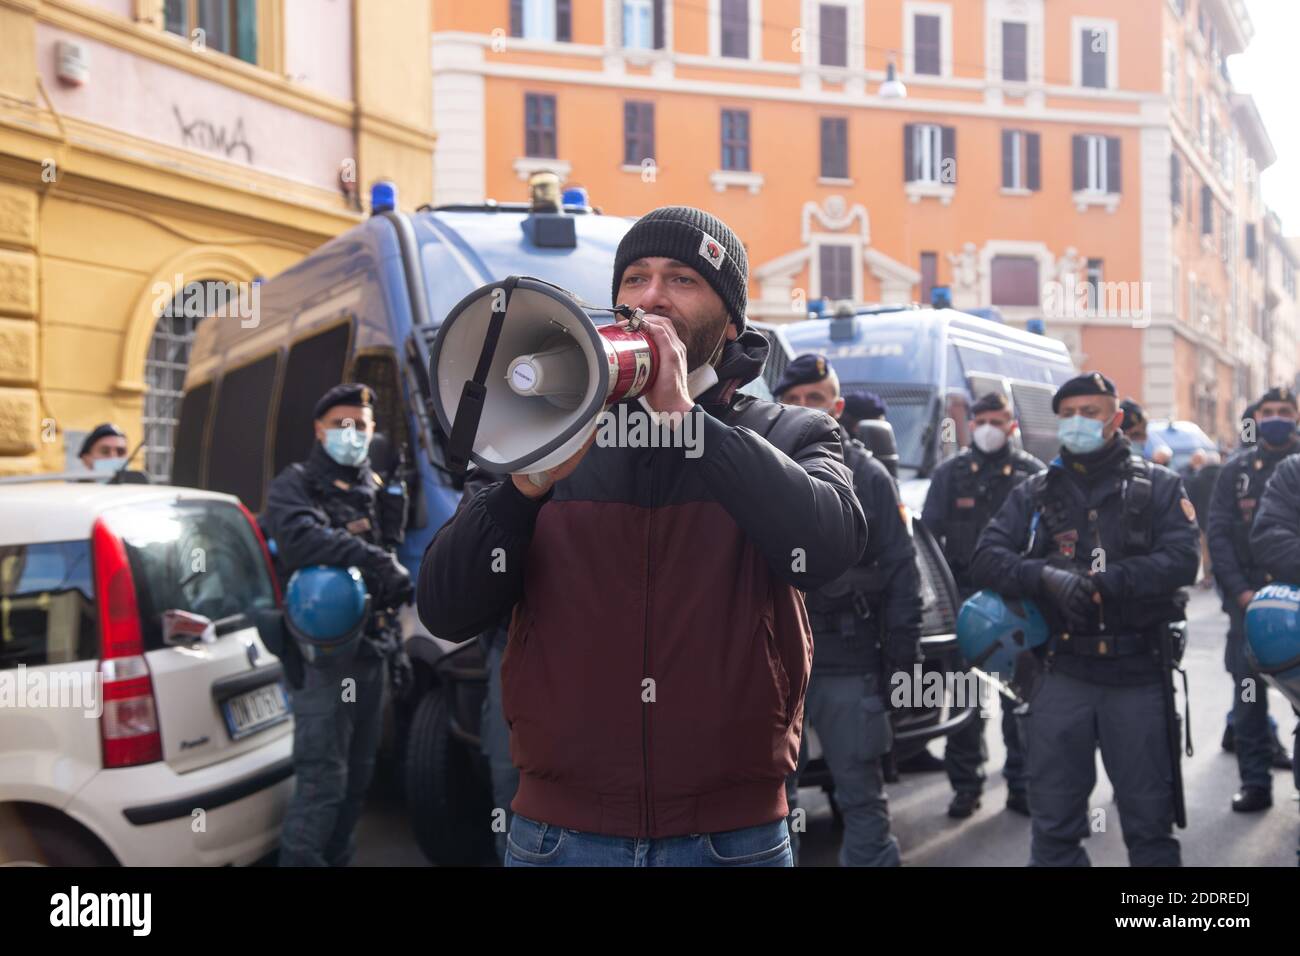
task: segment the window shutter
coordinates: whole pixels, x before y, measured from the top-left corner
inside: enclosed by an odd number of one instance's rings
[[[258,61],[257,40],[257,13],[255,0],[237,0],[236,15],[236,32],[237,42],[236,51],[238,58],[255,65]]]
[[[1038,133],[1025,133],[1026,149],[1026,185],[1029,190],[1036,191],[1040,190],[1040,137]]]
[[[1015,131],[1002,130],[1001,134],[1002,166],[1002,188],[1012,188],[1017,185],[1014,180],[1014,165],[1013,158]]]
[[[1072,150],[1073,164],[1072,187],[1075,192],[1083,190],[1087,187],[1088,177],[1087,139],[1082,135],[1076,134],[1072,136]]]
[[[658,49],[664,49],[665,45],[664,0],[654,0],[652,11],[653,27],[653,48]]]
[[[1106,137],[1107,179],[1107,191],[1111,193],[1121,193],[1121,143],[1118,137]]]
[[[940,181],[951,184],[955,184],[957,180],[957,172],[955,150],[955,127],[944,125],[941,129],[941,152],[943,163],[940,168]]]
[[[904,182],[911,182],[915,180],[914,136],[915,124],[904,124],[903,130],[904,150]]]
[[[514,37],[522,37],[523,33],[523,0],[510,0],[509,5],[509,27],[510,35]]]
[[[571,0],[555,0],[556,41],[567,42],[571,41]]]
[[[1182,194],[1181,161],[1176,153],[1171,153],[1171,167],[1170,171],[1171,181],[1171,204],[1176,207],[1181,206],[1182,202]]]

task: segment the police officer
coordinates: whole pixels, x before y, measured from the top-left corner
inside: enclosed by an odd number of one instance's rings
[[[1172,458],[1172,451],[1166,443],[1157,437],[1149,437],[1147,419],[1143,409],[1136,401],[1126,398],[1119,404],[1123,415],[1121,430],[1137,452],[1153,462],[1163,465],[1168,465]]]
[[[1032,822],[1031,865],[1088,865],[1081,841],[1089,832],[1088,798],[1095,784],[1095,755],[1098,744],[1115,793],[1131,865],[1180,865],[1179,843],[1172,834],[1176,804],[1170,726],[1173,721],[1171,677],[1160,662],[1169,649],[1167,623],[1183,618],[1184,587],[1194,583],[1199,562],[1195,512],[1176,474],[1144,460],[1120,432],[1122,417],[1113,382],[1092,371],[1065,382],[1052,399],[1063,449],[1047,470],[1014,488],[977,543],[971,569],[972,583],[1011,598],[1034,598],[1047,619],[1052,634],[1026,695],[1030,706],[1022,725]]]
[[[843,395],[844,405],[840,418],[841,425],[851,437],[859,438],[857,427],[861,420],[886,420],[888,405],[878,394],[863,390],[848,391]]]
[[[79,450],[79,459],[86,469],[94,471],[112,473],[119,471],[125,464],[128,454],[127,435],[113,423],[101,423],[86,435]]]
[[[387,484],[369,465],[368,454],[375,427],[372,389],[350,382],[330,389],[314,406],[315,443],[306,462],[291,464],[271,484],[262,524],[274,541],[281,576],[308,565],[355,566],[361,572],[371,599],[372,616],[354,657],[325,665],[285,664],[296,686],[291,696],[295,725],[294,752],[295,790],[282,825],[280,865],[348,865],[355,852],[354,830],[372,776],[382,721],[382,701],[390,658],[399,675],[407,666],[400,647],[395,611],[413,597],[410,576],[392,552],[405,535],[406,488],[396,479]],[[293,655],[294,642],[286,641],[286,651]],[[301,681],[294,681],[293,670],[301,670]]]
[[[1234,812],[1256,812],[1272,806],[1272,768],[1275,757],[1274,735],[1269,722],[1268,697],[1261,678],[1251,670],[1245,654],[1244,614],[1257,589],[1269,581],[1267,571],[1253,558],[1250,537],[1260,499],[1279,462],[1300,450],[1300,438],[1296,434],[1297,400],[1294,392],[1285,386],[1272,389],[1259,400],[1254,410],[1257,441],[1232,457],[1222,468],[1213,490],[1207,529],[1214,572],[1230,622],[1225,650],[1225,667],[1232,676],[1234,687],[1232,715],[1233,747],[1237,757],[1242,789],[1231,800]],[[1280,750],[1286,769],[1291,769],[1284,750]]]
[[[979,534],[1001,507],[1013,487],[1045,468],[1040,460],[1010,445],[1019,426],[1004,396],[991,392],[979,398],[970,409],[973,421],[971,446],[939,465],[933,473],[921,518],[941,545],[963,602],[975,592],[970,579],[970,562]],[[983,717],[947,737],[944,764],[955,793],[947,814],[956,819],[967,818],[979,807],[985,777],[983,765],[987,758]],[[1003,772],[1008,784],[1007,808],[1028,816],[1028,802],[1025,790],[1024,761],[1012,703],[1002,699],[1002,732],[1008,757]]]
[[[915,550],[902,513],[895,483],[887,471],[860,442],[841,431],[845,462],[853,473],[855,491],[868,521],[868,542],[858,565],[841,578],[805,597],[814,640],[812,671],[805,707],[809,722],[816,731],[835,786],[834,799],[844,821],[844,836],[839,858],[842,866],[897,866],[900,861],[897,841],[891,834],[881,761],[893,742],[888,706],[889,676],[899,671],[909,676],[918,654],[922,612]],[[836,374],[824,355],[801,355],[788,365],[773,394],[782,403],[822,409],[838,420],[845,406]],[[791,797],[797,785],[797,770],[786,788]],[[805,737],[800,767],[807,762]]]
[[[1273,580],[1288,584],[1300,584],[1300,455],[1293,455],[1278,464],[1264,491],[1250,537],[1251,551],[1257,563]],[[1300,790],[1300,725],[1293,748],[1292,767],[1296,788]],[[1292,708],[1300,718],[1300,709]]]

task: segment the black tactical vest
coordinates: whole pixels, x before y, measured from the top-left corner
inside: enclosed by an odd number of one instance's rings
[[[953,461],[948,512],[949,518],[945,529],[944,554],[958,586],[964,590],[969,589],[969,566],[979,535],[1002,506],[1010,492],[1024,477],[1040,470],[1036,461],[1013,450],[1001,462],[991,462],[976,455],[968,448],[959,453]]]
[[[1280,462],[1288,456],[1265,455],[1260,447],[1256,446],[1241,457],[1233,474],[1235,507],[1232,518],[1232,539],[1234,552],[1241,571],[1255,590],[1261,587],[1269,581],[1264,570],[1256,567],[1251,551],[1249,540],[1258,504],[1264,492],[1267,482]]]

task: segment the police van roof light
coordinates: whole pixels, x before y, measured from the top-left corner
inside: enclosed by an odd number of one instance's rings
[[[371,211],[372,215],[395,210],[397,206],[397,185],[390,181],[379,180],[373,184],[371,190]]]

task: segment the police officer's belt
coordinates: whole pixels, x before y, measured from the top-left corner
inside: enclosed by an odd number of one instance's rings
[[[1107,634],[1095,635],[1060,634],[1054,642],[1054,653],[1086,657],[1108,658],[1117,657],[1128,657],[1148,653],[1152,647],[1151,638],[1143,634]]]

